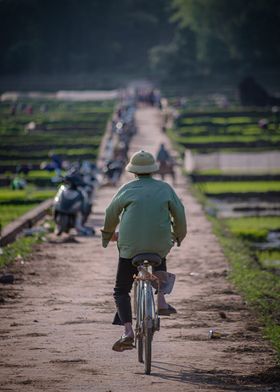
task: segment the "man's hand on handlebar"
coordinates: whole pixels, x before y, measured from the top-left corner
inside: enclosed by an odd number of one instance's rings
[[[118,240],[119,234],[118,232],[114,232],[114,234],[112,236],[110,241],[112,242],[116,242]]]

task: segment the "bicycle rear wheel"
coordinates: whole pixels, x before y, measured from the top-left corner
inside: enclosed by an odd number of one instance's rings
[[[150,282],[145,282],[144,297],[144,322],[143,326],[144,350],[145,351],[144,360],[145,374],[150,374],[151,372],[152,346],[153,331],[152,324],[153,317],[152,296],[152,290]]]
[[[143,324],[144,314],[143,291],[142,286],[143,288],[143,283],[141,282],[135,282],[134,285],[134,310],[136,318],[136,343],[138,355],[138,361],[143,364]]]

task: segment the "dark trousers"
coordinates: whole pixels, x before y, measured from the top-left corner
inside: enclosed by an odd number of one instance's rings
[[[132,315],[130,293],[133,283],[133,275],[138,273],[137,268],[132,265],[132,259],[126,259],[120,257],[119,260],[114,291],[114,297],[117,309],[113,322],[114,325],[123,325],[128,322],[132,323]],[[166,258],[163,257],[161,265],[153,268],[153,271],[166,271]]]

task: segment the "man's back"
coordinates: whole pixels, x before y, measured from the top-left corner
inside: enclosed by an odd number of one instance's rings
[[[141,252],[154,252],[164,257],[170,250],[177,235],[184,238],[185,232],[185,221],[184,208],[172,188],[166,183],[156,180],[149,176],[141,176],[121,187],[114,199],[113,203],[107,210],[106,214],[108,217],[113,214],[122,212],[119,233],[118,247],[123,258],[130,258]],[[176,219],[175,236],[172,232],[171,216]]]

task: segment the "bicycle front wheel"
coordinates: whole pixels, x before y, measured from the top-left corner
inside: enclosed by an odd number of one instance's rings
[[[149,375],[151,372],[151,367],[152,349],[152,337],[153,335],[152,328],[148,327],[146,329],[145,327],[144,342],[145,358],[144,362],[145,368],[145,374]]]
[[[142,363],[144,362],[143,359],[143,338],[142,336],[138,336],[137,340],[137,344],[138,358],[138,362]]]

